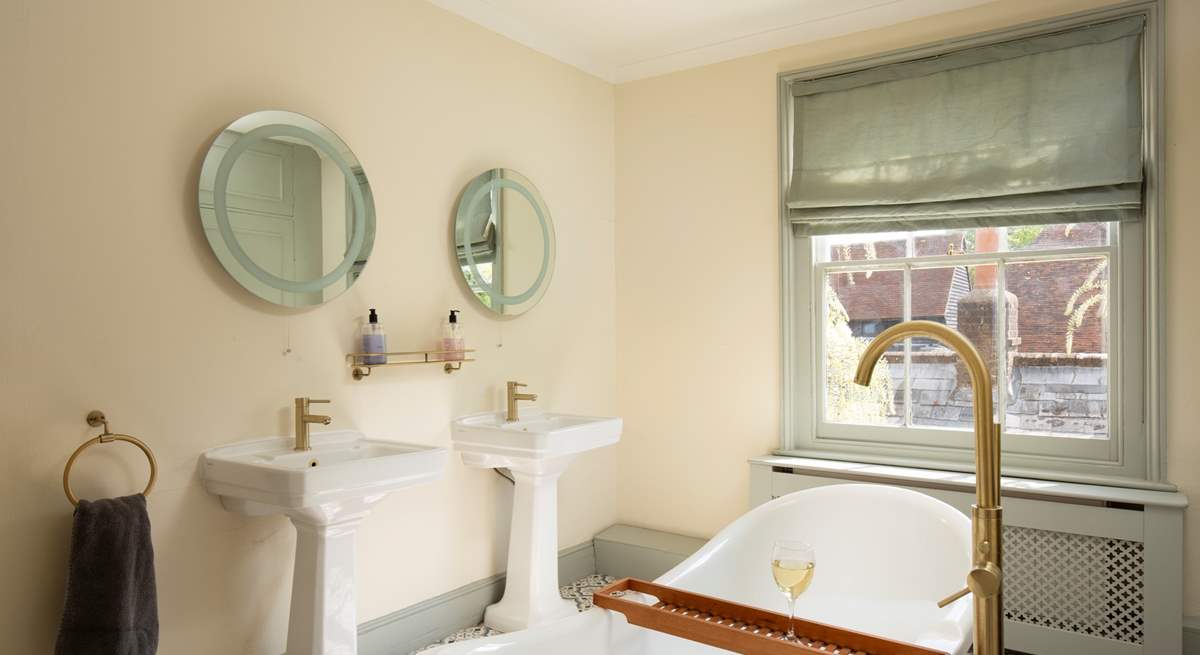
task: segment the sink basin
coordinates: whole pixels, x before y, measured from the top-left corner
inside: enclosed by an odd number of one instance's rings
[[[489,412],[463,417],[455,421],[452,438],[456,449],[461,452],[520,459],[547,459],[570,455],[614,444],[618,441],[623,427],[621,418],[595,417],[526,410],[521,420],[507,423],[505,412]],[[495,466],[508,466],[509,464],[500,463]]]
[[[352,655],[357,652],[354,540],[358,524],[367,516],[372,506],[393,490],[433,481],[442,475],[448,455],[446,449],[369,439],[354,430],[311,434],[311,451],[295,451],[292,437],[273,437],[242,442],[209,450],[202,455],[204,485],[209,492],[219,496],[225,509],[253,516],[286,514],[297,530],[296,550],[286,655]]]
[[[313,433],[311,439],[312,451],[293,451],[294,439],[290,437],[274,437],[242,442],[210,450],[203,454],[205,486],[210,492],[220,496],[227,509],[253,515],[275,514],[386,493],[393,490],[434,480],[441,476],[447,457],[446,449],[369,439],[354,430]]]
[[[622,419],[565,414],[526,409],[520,421],[506,422],[506,412],[489,412],[461,417],[452,423],[452,442],[467,466],[483,468],[509,468],[514,481],[513,509],[505,591],[501,601],[488,607],[483,620],[487,626],[502,632],[512,632],[575,615],[574,603],[561,599],[559,592],[557,558],[557,481],[574,457],[583,452],[615,444],[619,439],[623,426]]]

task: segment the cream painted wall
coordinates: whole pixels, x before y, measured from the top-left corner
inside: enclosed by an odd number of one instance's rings
[[[983,31],[1108,4],[1097,0],[1005,0],[971,9],[618,86],[616,104],[617,162],[617,280],[618,406],[627,423],[620,449],[621,468],[619,514],[621,521],[708,537],[745,510],[748,481],[746,459],[777,447],[780,384],[776,77],[778,73]],[[1192,336],[1200,316],[1192,282],[1200,273],[1200,216],[1187,196],[1200,176],[1200,82],[1194,69],[1200,53],[1194,33],[1200,26],[1200,4],[1191,0],[1167,0],[1167,282],[1169,377],[1168,422],[1171,480],[1200,504],[1200,445],[1194,433],[1192,388],[1200,365],[1200,348]],[[1200,510],[1192,509],[1188,519],[1186,613],[1200,615]]]
[[[117,428],[145,437],[159,453],[162,478],[150,504],[156,533],[164,653],[264,653],[282,650],[293,536],[281,518],[246,519],[225,512],[198,485],[197,453],[232,440],[289,432],[288,402],[295,395],[332,396],[335,425],[414,442],[447,446],[450,417],[499,403],[505,378],[525,378],[549,405],[626,416],[623,445],[581,458],[563,478],[560,541],[577,544],[616,520],[707,536],[745,510],[747,459],[778,443],[778,298],[775,79],[776,73],[1101,5],[1097,0],[1016,0],[619,86],[614,88],[416,0],[254,2],[0,0],[0,150],[0,229],[16,237],[0,242],[0,281],[8,304],[0,316],[0,494],[9,499],[0,515],[0,652],[48,652],[60,609],[70,516],[58,479],[68,452],[90,435],[81,418],[93,406],[107,410]],[[196,179],[207,143],[230,119],[267,106],[298,110],[324,121],[353,146],[373,183],[380,223],[374,258],[358,286],[322,308],[292,312],[264,304],[235,286],[209,252],[193,205]],[[453,457],[444,482],[394,494],[366,522],[360,544],[360,620],[367,620],[502,569],[509,490],[497,476],[463,468]],[[448,225],[458,191],[474,175],[493,166],[510,166],[532,176],[555,214],[560,258],[552,288],[538,308],[514,322],[496,322],[481,315],[456,280]],[[1191,33],[1200,23],[1200,6],[1187,0],[1168,0],[1168,334],[1171,387],[1187,389],[1200,362],[1200,348],[1187,342],[1200,313],[1185,286],[1200,270],[1190,252],[1200,241],[1183,189],[1200,173],[1197,83],[1189,63],[1200,59]],[[367,306],[378,306],[396,348],[431,344],[445,309],[459,306],[481,361],[450,377],[435,369],[379,371],[370,382],[351,382],[341,359]],[[140,487],[145,471],[135,451],[105,447],[81,459],[75,485],[84,494],[116,494]],[[1185,394],[1169,396],[1171,476],[1187,493],[1200,494],[1199,446],[1192,438]],[[1188,614],[1200,614],[1200,567],[1188,567]],[[1200,521],[1189,521],[1188,556],[1200,557]]]
[[[233,516],[200,488],[196,460],[203,449],[260,435],[288,434],[292,396],[332,397],[333,426],[421,444],[448,446],[450,418],[500,405],[504,379],[521,378],[550,406],[601,414],[615,412],[613,86],[415,0],[318,1],[150,0],[103,2],[0,0],[0,232],[0,284],[5,305],[0,315],[0,534],[0,653],[50,653],[62,602],[71,513],[59,483],[65,458],[93,432],[82,421],[88,409],[105,409],[117,429],[143,437],[158,453],[161,479],[149,502],[157,554],[163,654],[281,653],[286,629],[293,532],[284,519]],[[204,240],[195,204],[197,177],[209,141],[233,118],[265,107],[297,110],[325,122],[354,148],[373,184],[379,222],[373,259],[355,288],[325,306],[300,312],[275,308],[242,291],[221,268]],[[396,493],[378,506],[360,533],[360,622],[502,570],[511,488],[491,472],[467,469],[453,456],[443,482]],[[456,278],[449,226],[458,192],[477,173],[495,166],[515,167],[535,180],[556,218],[560,257],[553,285],[539,307],[514,322],[485,319]],[[435,366],[377,371],[368,382],[352,382],[343,358],[369,305],[379,309],[394,348],[431,347],[447,308],[463,308],[469,344],[480,349],[479,362],[450,377]],[[582,456],[562,478],[560,540],[566,546],[584,541],[615,521],[615,451]],[[144,484],[145,468],[135,448],[97,447],[78,462],[75,486],[85,496],[128,493]]]

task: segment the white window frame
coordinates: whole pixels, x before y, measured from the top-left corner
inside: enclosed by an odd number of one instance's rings
[[[1130,3],[905,50],[779,75],[782,335],[783,366],[781,444],[775,454],[953,470],[972,470],[972,442],[968,430],[957,430],[848,425],[823,422],[824,358],[818,351],[824,315],[824,271],[851,268],[855,270],[904,268],[913,262],[967,265],[997,261],[1040,260],[1056,254],[1077,257],[1089,252],[1109,254],[1109,439],[1093,440],[1005,433],[1002,438],[1004,474],[1019,477],[1159,489],[1175,489],[1165,481],[1165,444],[1163,439],[1161,257],[1162,208],[1161,161],[1162,5],[1158,0]],[[1145,182],[1143,222],[1112,224],[1109,247],[977,254],[850,262],[816,262],[816,238],[794,236],[786,207],[792,159],[792,82],[938,55],[951,51],[1084,26],[1092,23],[1137,15],[1146,16],[1142,61]]]

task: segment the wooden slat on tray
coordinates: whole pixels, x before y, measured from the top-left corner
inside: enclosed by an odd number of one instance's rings
[[[793,624],[799,641],[785,641],[789,617],[781,614],[627,577],[594,593],[595,606],[625,614],[629,623],[675,636],[743,654],[772,655],[948,655],[944,652],[798,618]],[[658,602],[651,605],[626,597],[626,592],[639,592],[655,597]]]

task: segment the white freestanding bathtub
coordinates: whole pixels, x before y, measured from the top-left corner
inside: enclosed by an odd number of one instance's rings
[[[837,484],[793,493],[760,506],[734,521],[692,556],[659,578],[658,583],[784,613],[787,605],[772,581],[769,564],[773,540],[790,537],[808,542],[815,547],[817,564],[813,584],[796,604],[797,617],[854,629],[959,655],[964,655],[971,643],[972,609],[970,595],[940,610],[935,602],[962,587],[970,565],[971,531],[969,519],[949,505],[921,493],[883,485]],[[595,609],[531,629],[441,647],[431,652],[437,655],[703,655],[729,652],[629,625],[622,614]]]

